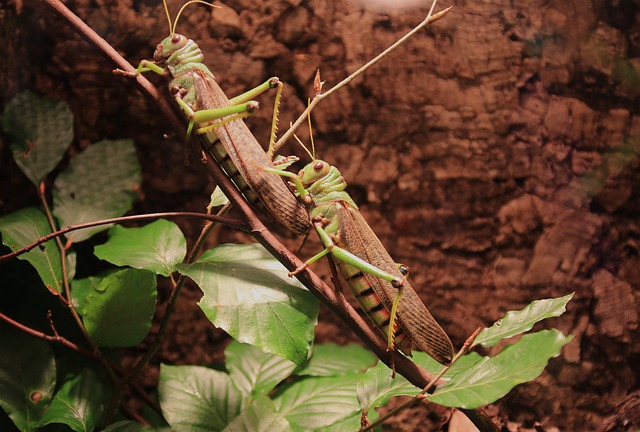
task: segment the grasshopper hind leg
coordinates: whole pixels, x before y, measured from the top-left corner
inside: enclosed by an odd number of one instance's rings
[[[276,136],[278,127],[279,111],[280,104],[283,88],[283,84],[278,77],[271,77],[262,84],[242,94],[230,99],[230,103],[233,105],[241,104],[247,102],[266,91],[275,88],[276,92],[274,103],[272,123],[270,139],[269,144],[269,148],[267,153],[270,159],[272,159],[276,150],[275,147]]]
[[[388,350],[394,350],[394,344],[396,323],[398,306],[402,295],[403,294],[404,286],[400,286],[393,303],[392,308],[390,314],[389,324],[387,337],[388,339]]]

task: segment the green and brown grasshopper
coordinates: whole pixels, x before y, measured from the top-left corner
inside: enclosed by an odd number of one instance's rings
[[[251,204],[266,207],[277,220],[293,232],[302,235],[309,231],[309,220],[304,208],[296,199],[280,177],[261,169],[265,167],[275,167],[272,158],[277,116],[275,112],[270,149],[267,154],[242,120],[257,108],[257,103],[252,98],[269,89],[277,88],[276,109],[279,101],[282,84],[277,77],[271,78],[261,85],[235,98],[228,99],[216,81],[214,75],[203,62],[203,53],[194,41],[174,31],[178,19],[183,8],[193,3],[211,4],[199,1],[190,1],[185,4],[178,14],[174,23],[169,19],[170,35],[157,45],[152,61],[142,59],[135,73],[118,70],[114,73],[132,77],[148,71],[169,77],[169,90],[189,122],[187,137],[194,133],[202,135],[206,143],[206,150],[221,166]],[[166,0],[162,0],[167,11]]]
[[[389,348],[397,347],[404,353],[410,356],[412,344],[444,365],[452,361],[453,347],[448,336],[432,316],[405,278],[401,269],[394,261],[359,211],[356,204],[345,190],[347,184],[338,169],[321,160],[314,160],[296,174],[281,170],[267,169],[292,180],[299,198],[306,206],[312,223],[325,249],[311,258],[301,267],[295,270],[292,274],[301,272],[311,263],[328,254],[334,258],[343,278],[365,312],[387,339]]]

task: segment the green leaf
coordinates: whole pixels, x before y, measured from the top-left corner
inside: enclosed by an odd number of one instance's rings
[[[341,420],[326,427],[321,428],[313,430],[316,432],[351,432],[360,430],[361,426],[361,422],[362,412],[357,412],[352,415]],[[370,422],[373,421],[379,417],[378,413],[375,411],[371,411],[367,417]],[[382,429],[377,428],[373,430],[379,431]]]
[[[427,371],[434,375],[436,375],[443,367],[443,366],[427,354],[423,352],[419,351],[412,351],[412,360]],[[451,367],[455,366],[456,363]]]
[[[131,421],[120,421],[107,426],[102,432],[147,432],[153,430],[139,423]]]
[[[558,298],[538,300],[533,302],[520,311],[509,311],[502,319],[497,321],[492,327],[484,329],[475,340],[473,346],[479,345],[490,347],[495,345],[501,340],[527,331],[531,329],[535,323],[547,318],[560,316],[564,313],[566,304],[570,301],[574,294],[571,294]]]
[[[207,208],[208,213],[215,207],[223,206],[229,203],[228,199],[222,190],[217,186],[216,186],[210,197],[210,202]]]
[[[277,412],[273,403],[268,397],[261,395],[256,398],[251,405],[250,405],[225,428],[223,432],[271,432],[269,431],[288,432],[293,431],[287,421],[281,414]]]
[[[232,341],[227,347],[225,351],[226,363],[226,367],[233,382],[238,389],[245,395],[256,395],[270,392],[276,385],[289,376],[296,366],[295,364],[289,361],[272,354],[268,354],[251,345],[240,343],[236,341]]]
[[[560,332],[554,329],[525,335],[516,343],[505,348],[501,353],[494,357],[487,357],[470,368],[458,374],[448,383],[438,388],[433,395],[429,398],[431,402],[446,406],[473,409],[491,403],[506,395],[511,389],[517,385],[534,379],[541,374],[549,359],[558,356],[562,347],[573,339],[573,336],[565,336]]]
[[[252,344],[265,352],[269,352],[299,364],[306,361],[313,337],[314,328],[317,321],[318,307],[317,300],[296,280],[288,277],[288,271],[261,246],[256,244],[222,245],[206,252],[194,264],[178,264],[178,270],[195,281],[205,294],[198,304],[209,320],[215,325],[223,329],[238,341]]]
[[[126,421],[121,421],[112,424],[103,429],[103,432],[147,432],[152,430],[152,429],[141,424],[136,422],[125,420]]]
[[[332,425],[337,422],[347,418],[360,411],[360,407],[356,395],[357,383],[362,380],[362,376],[357,374],[338,377],[312,377],[304,379],[293,384],[279,395],[274,401],[278,410],[292,425],[300,427],[304,430],[314,430]]]
[[[305,366],[295,371],[295,375],[320,376],[340,376],[363,371],[367,369],[376,363],[377,359],[370,351],[359,345],[352,345],[340,346],[333,344],[314,344],[312,355]]]
[[[362,412],[356,412],[356,413],[329,426],[315,430],[315,432],[351,432],[361,430]],[[376,410],[368,412],[366,418],[370,424],[379,418],[379,414]],[[384,430],[382,426],[378,426],[373,429],[379,432]]]
[[[175,270],[175,266],[183,260],[186,254],[186,241],[179,227],[172,222],[165,220],[158,220],[141,228],[127,228],[117,225],[112,228],[109,233],[109,239],[105,244],[94,247],[94,254],[99,258],[118,266],[129,266],[135,268],[148,270],[167,277]]]
[[[82,373],[65,382],[56,394],[51,404],[41,419],[40,426],[44,426],[53,423],[67,424],[71,429],[77,432],[86,432],[93,431],[100,420],[103,409],[102,403],[103,389],[101,382],[91,369],[85,368]]]
[[[115,270],[109,272],[102,276],[92,276],[81,279],[75,279],[71,281],[71,290],[72,304],[76,310],[81,311],[85,309],[87,297],[96,289],[101,281],[109,274],[114,272]]]
[[[362,408],[365,412],[386,404],[392,396],[414,396],[421,390],[408,382],[404,377],[398,375],[394,378],[391,377],[392,371],[381,361],[377,365],[367,370],[363,378],[362,382],[358,384],[357,394]]]
[[[141,180],[140,167],[135,152],[132,140],[123,140],[109,141],[105,140],[94,144],[72,159],[66,170],[57,177],[53,187],[54,212],[61,226],[73,225],[121,216],[129,210],[136,197]],[[96,233],[107,229],[110,225],[101,225],[68,233],[68,238],[75,242],[86,240]]]
[[[483,359],[482,356],[475,352],[471,352],[462,356],[448,369],[442,377],[443,381],[448,381],[455,375],[469,368]],[[413,351],[413,356],[412,360],[419,365],[432,374],[437,375],[444,367],[427,354],[419,351]]]
[[[141,342],[149,332],[156,302],[156,277],[151,271],[132,269],[124,269],[114,272],[106,277],[87,295],[86,304],[82,311],[85,327],[93,342],[102,347],[119,347],[134,346]]]
[[[51,401],[56,381],[56,367],[53,353],[46,342],[27,335],[5,325],[0,325],[0,406],[11,419],[20,431],[35,431],[38,421]]]
[[[0,232],[2,232],[2,242],[13,251],[30,244],[42,237],[52,232],[44,214],[36,208],[25,208],[0,218]],[[20,259],[28,261],[37,271],[45,286],[53,292],[59,293],[63,291],[63,284],[60,252],[54,240],[51,240],[17,257]]]
[[[162,411],[165,418],[174,430],[184,432],[210,432],[223,430],[241,411],[243,407],[243,401],[241,393],[234,387],[228,374],[203,367],[193,366],[170,366],[162,364],[160,371],[160,381],[158,389]]]
[[[10,148],[17,164],[32,183],[36,186],[55,168],[62,158],[73,137],[73,117],[66,103],[51,99],[41,98],[28,91],[18,95],[7,104],[2,120],[3,128],[10,137]]]

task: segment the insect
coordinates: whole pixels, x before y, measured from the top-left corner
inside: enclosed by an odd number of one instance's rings
[[[276,77],[271,78],[261,85],[233,99],[228,99],[216,81],[214,75],[203,63],[203,53],[194,41],[174,31],[178,20],[185,6],[194,3],[210,4],[196,0],[188,2],[181,8],[172,24],[165,0],[163,1],[169,23],[170,35],[157,45],[152,61],[143,59],[134,73],[118,70],[114,73],[131,77],[150,71],[170,78],[169,87],[171,94],[189,121],[187,140],[192,132],[203,136],[206,143],[206,150],[222,167],[250,203],[259,207],[261,202],[278,221],[297,234],[305,234],[309,228],[309,220],[304,208],[297,200],[280,177],[261,169],[275,166],[272,158],[277,116],[275,111],[270,148],[267,154],[242,120],[257,108],[257,102],[249,100],[269,89],[277,88],[276,111],[283,83]]]
[[[396,264],[360,213],[356,204],[345,190],[347,184],[338,169],[321,160],[314,160],[296,174],[286,171],[272,169],[268,170],[290,179],[294,184],[300,199],[308,209],[311,221],[325,249],[311,258],[301,267],[295,270],[292,274],[300,272],[313,262],[328,254],[333,257],[345,281],[365,312],[387,339],[389,348],[396,346],[405,354],[410,355],[412,343],[442,364],[450,364],[454,348],[448,336],[432,316],[404,276],[406,269]]]

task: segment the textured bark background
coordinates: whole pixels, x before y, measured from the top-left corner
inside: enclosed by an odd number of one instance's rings
[[[476,327],[489,325],[509,310],[518,309],[537,299],[576,293],[564,316],[544,323],[576,337],[535,382],[518,387],[490,409],[509,430],[630,430],[640,422],[638,315],[640,272],[639,170],[640,8],[639,1],[563,0],[549,1],[461,0],[446,18],[427,28],[355,82],[321,104],[313,114],[317,155],[340,167],[362,212],[396,260],[410,265],[412,284],[458,347]],[[161,136],[169,131],[156,109],[123,78],[111,75],[111,66],[35,0],[1,4],[0,98],[3,105],[18,92],[28,89],[67,101],[76,115],[74,152],[102,138],[135,138],[145,178],[136,212],[204,209],[213,186],[193,153],[190,166],[184,167],[182,144]],[[235,95],[275,74],[286,82],[281,130],[304,109],[317,67],[330,87],[393,42],[426,16],[426,7],[378,10],[345,0],[230,0],[223,9],[189,8],[177,29],[195,40],[205,52],[205,60],[229,95]],[[156,0],[133,1],[77,0],[67,5],[134,64],[151,56],[155,46],[168,33],[165,15]],[[221,360],[223,335],[208,323],[194,302],[201,296],[195,287],[186,292],[158,361],[198,364]],[[0,215],[36,201],[30,186],[12,162],[5,139],[0,152]],[[429,406],[393,421],[393,430],[437,430],[448,421],[451,411]],[[325,312],[318,330],[319,341],[352,342],[349,332]],[[268,138],[270,97],[261,98],[263,110],[247,122],[263,142]],[[238,233],[224,231],[217,236],[224,241],[250,241]],[[179,223],[192,238],[198,226]],[[314,238],[304,253],[318,251]],[[174,15],[180,1],[171,3]]]

